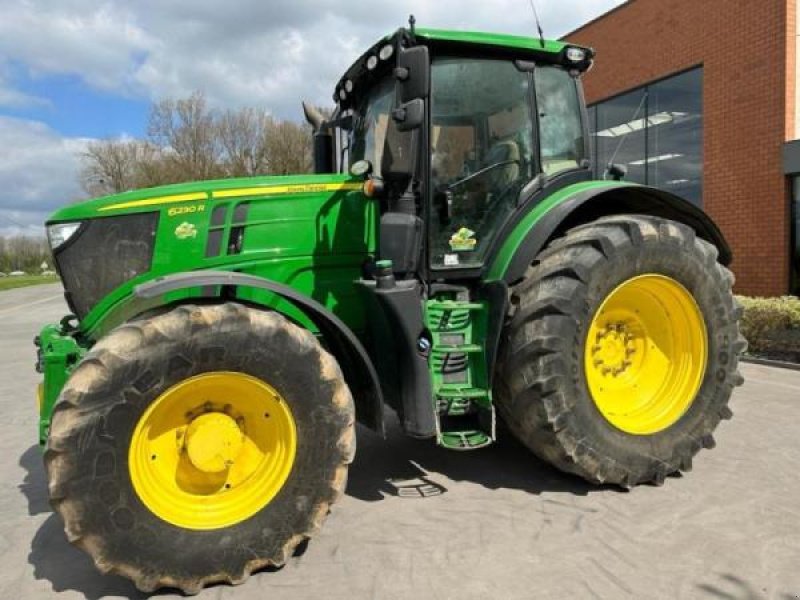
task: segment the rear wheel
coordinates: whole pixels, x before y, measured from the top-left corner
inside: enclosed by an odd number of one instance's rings
[[[667,474],[691,468],[693,456],[702,448],[714,446],[712,433],[721,419],[732,416],[727,404],[734,386],[743,381],[737,370],[737,357],[746,345],[738,330],[739,311],[731,291],[734,276],[717,261],[717,250],[680,223],[653,217],[622,215],[600,219],[570,231],[541,253],[522,281],[512,289],[513,314],[504,337],[496,394],[499,408],[511,431],[537,455],[557,467],[592,481],[614,483],[628,487],[644,482],[662,483]]]
[[[45,457],[52,505],[63,517],[68,538],[89,553],[102,571],[126,575],[144,592],[168,585],[192,594],[216,580],[240,584],[254,569],[283,564],[292,551],[320,527],[331,506],[345,490],[347,467],[354,455],[354,407],[338,365],[311,334],[276,314],[232,304],[180,307],[162,315],[123,325],[98,343],[71,375],[55,409]]]

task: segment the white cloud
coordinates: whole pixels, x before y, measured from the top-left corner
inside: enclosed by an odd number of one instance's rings
[[[347,66],[379,37],[406,24],[409,12],[415,14],[419,26],[496,31],[532,35],[535,27],[528,0],[410,0],[402,4],[378,0],[353,0],[346,5],[330,0],[285,1],[243,0],[223,2],[216,0],[144,0],[134,3],[111,0],[18,0],[5,5],[0,26],[0,56],[24,64],[34,76],[52,73],[76,74],[92,86],[108,91],[152,99],[168,96],[183,96],[198,88],[216,105],[261,105],[284,117],[299,118],[299,98],[329,104],[333,85]],[[617,0],[537,0],[546,34],[554,38],[621,2]]]
[[[46,101],[13,88],[7,65],[12,64],[34,78],[65,74],[80,77],[90,87],[123,96],[150,99],[185,96],[199,89],[218,107],[250,105],[264,107],[283,118],[301,119],[300,100],[305,99],[328,106],[335,81],[359,54],[381,36],[406,25],[409,13],[415,14],[418,26],[493,31],[530,35],[536,31],[528,0],[410,0],[402,4],[379,0],[353,0],[346,4],[329,0],[240,0],[224,2],[217,0],[140,0],[134,3],[117,0],[5,0],[0,21],[0,107],[25,107]],[[18,227],[38,229],[49,211],[82,195],[76,177],[86,139],[64,137],[40,123],[0,116],[0,234]],[[617,5],[622,0],[537,0],[546,35],[554,38]]]
[[[80,154],[84,151],[89,140],[85,138],[66,138],[41,123],[29,120],[0,116],[0,208],[0,234],[21,233],[41,233],[43,223],[49,213],[61,206],[83,196],[76,175],[80,167]]]

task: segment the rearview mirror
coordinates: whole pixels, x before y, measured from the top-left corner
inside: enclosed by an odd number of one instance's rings
[[[403,132],[410,131],[418,128],[423,124],[424,118],[424,101],[420,98],[416,98],[404,103],[392,110],[391,116],[396,125],[398,131]]]
[[[418,98],[423,99],[428,97],[430,88],[429,55],[427,46],[417,46],[410,48],[400,48],[397,59],[397,65],[394,71],[395,76],[399,83],[399,103],[402,104]]]

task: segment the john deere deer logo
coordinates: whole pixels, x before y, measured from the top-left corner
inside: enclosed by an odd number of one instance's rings
[[[175,229],[175,236],[181,240],[191,238],[196,238],[197,234],[196,226],[188,222],[184,222]]]

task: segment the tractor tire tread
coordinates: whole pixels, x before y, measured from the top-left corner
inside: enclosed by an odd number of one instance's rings
[[[139,590],[149,593],[161,588],[176,588],[189,595],[198,594],[205,586],[219,582],[240,585],[255,571],[269,567],[282,567],[301,543],[311,538],[321,527],[332,506],[345,492],[348,468],[355,455],[355,424],[353,400],[336,360],[322,348],[312,333],[293,324],[277,313],[250,309],[240,304],[230,303],[213,305],[184,305],[150,319],[123,324],[98,342],[75,369],[60,395],[53,412],[51,429],[44,457],[52,508],[62,517],[67,540],[89,554],[100,572],[117,574],[131,579]],[[113,370],[122,368],[127,354],[137,347],[164,345],[209,327],[220,333],[251,329],[266,330],[281,330],[305,351],[318,357],[322,378],[332,386],[331,407],[344,425],[333,447],[336,465],[318,502],[308,511],[307,528],[290,536],[274,556],[244,558],[236,565],[199,577],[182,577],[141,566],[134,561],[122,561],[109,556],[101,536],[88,526],[82,493],[75,493],[93,474],[90,467],[77,460],[89,446],[103,442],[105,423],[115,410],[125,411],[125,393],[103,407],[94,402],[87,406],[87,396],[107,379]],[[129,382],[132,397],[151,384],[145,375]]]
[[[521,280],[510,289],[510,311],[498,363],[498,377],[504,384],[496,386],[497,406],[503,420],[519,440],[539,457],[565,472],[572,473],[596,484],[614,484],[627,488],[643,483],[662,485],[669,474],[692,469],[692,457],[702,448],[714,447],[713,431],[721,419],[729,419],[732,414],[728,405],[731,389],[744,381],[737,369],[739,355],[747,346],[738,328],[739,308],[731,292],[734,279],[732,273],[717,261],[718,251],[713,245],[695,235],[691,228],[676,222],[645,215],[614,215],[575,227],[553,241],[538,255]],[[709,410],[699,431],[675,441],[671,455],[644,457],[634,466],[599,450],[593,440],[585,435],[574,414],[575,397],[567,391],[565,384],[573,375],[570,365],[581,364],[583,354],[569,344],[578,325],[586,319],[585,294],[590,273],[599,265],[606,263],[618,252],[652,244],[688,254],[704,264],[714,285],[720,286],[713,312],[705,318],[715,320],[713,330],[727,341],[719,371],[713,374],[718,380],[713,400],[714,410]]]

